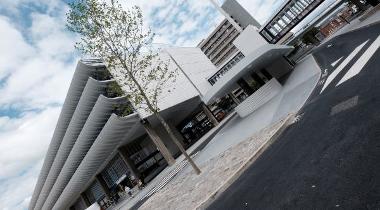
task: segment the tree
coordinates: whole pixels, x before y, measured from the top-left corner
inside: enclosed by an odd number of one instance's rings
[[[171,138],[193,167],[197,174],[201,172],[175,136],[170,127],[163,117],[159,114],[158,98],[166,84],[175,81],[177,71],[168,69],[169,62],[162,60],[152,46],[152,42],[155,34],[149,29],[144,28],[143,17],[140,7],[135,6],[130,9],[124,9],[120,3],[116,0],[112,0],[108,3],[104,0],[78,0],[70,4],[70,9],[67,15],[67,26],[69,30],[79,34],[80,40],[74,45],[77,49],[86,55],[102,58],[108,69],[115,79],[121,86],[126,95],[134,106],[156,116]]]

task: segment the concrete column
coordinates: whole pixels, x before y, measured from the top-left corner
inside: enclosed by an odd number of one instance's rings
[[[100,174],[96,175],[96,181],[98,181],[103,191],[108,199],[111,197],[111,192],[107,185],[107,184],[104,179],[101,175],[102,174]]]
[[[256,72],[253,72],[251,75],[254,80],[260,84],[260,86],[263,86],[265,83],[266,82],[262,79],[261,78]]]
[[[276,36],[279,32],[279,30],[273,25],[275,25],[274,23],[271,27],[271,29],[272,29],[276,32]]]
[[[290,12],[296,17],[293,19],[297,18],[298,14],[298,10],[297,12],[296,9],[292,7],[288,8],[290,9]]]
[[[298,13],[302,13],[303,9],[303,8],[297,1],[294,5],[300,12]]]
[[[269,80],[271,80],[273,77],[265,68],[263,69],[261,69],[261,73]]]
[[[125,148],[118,148],[118,152],[121,157],[127,166],[130,170],[133,176],[137,178],[137,179],[141,179],[141,175],[137,168],[136,169],[135,165],[126,152]]]
[[[278,34],[279,33],[283,30],[283,26],[278,22],[278,19],[274,25],[275,28],[278,30]],[[275,27],[276,25],[278,28]]]
[[[82,201],[85,205],[86,208],[90,206],[91,206],[91,204],[88,199],[86,195],[83,193],[82,192],[80,196],[82,200]]]
[[[304,4],[303,5],[301,1],[297,1],[296,4],[303,10],[306,8]]]
[[[172,124],[169,120],[168,124],[170,128],[174,134],[180,142],[182,146],[185,146],[185,141],[182,135],[178,130],[174,124]]]
[[[291,22],[294,18],[290,16],[286,11],[284,14],[290,21]]]
[[[283,28],[284,27],[285,28],[288,24],[289,22],[286,20],[285,19],[283,15],[280,19],[284,24]]]
[[[293,16],[292,19],[293,21],[295,19],[297,15],[296,15],[291,7],[289,7],[288,10],[292,15]]]
[[[254,91],[245,80],[246,79],[240,78],[237,82],[237,83],[243,90],[243,91],[249,95],[253,94]]]
[[[161,139],[151,125],[147,120],[144,120],[143,123],[142,123],[146,131],[151,139],[157,147],[167,162],[170,166],[174,164],[175,162],[175,160]]]
[[[297,15],[299,14],[299,8],[295,5],[297,4],[294,4],[291,6],[291,10]]]
[[[215,127],[216,126],[220,123],[218,121],[210,110],[206,104],[202,102],[201,105],[203,111]]]
[[[280,24],[280,19],[277,19],[276,22],[275,26],[276,24],[280,29],[281,30],[284,28],[283,25]]]
[[[240,101],[231,93],[228,94],[231,98],[236,104],[237,105],[241,104],[240,103]]]
[[[304,5],[306,6],[304,7],[308,7],[309,5],[309,3],[305,1],[301,1],[303,0],[299,1]]]

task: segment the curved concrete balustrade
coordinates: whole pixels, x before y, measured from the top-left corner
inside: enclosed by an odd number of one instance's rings
[[[237,113],[240,117],[245,117],[247,116],[269,101],[282,91],[282,85],[274,78],[273,78],[265,84],[255,92],[244,100],[243,102],[238,105],[235,109]]]
[[[294,48],[290,46],[266,44],[249,54],[222,76],[207,92],[202,99],[207,105],[212,102],[218,98],[224,96],[232,91],[236,88],[236,83],[239,79],[252,72],[260,70],[262,68],[267,66],[272,63],[281,58],[286,54],[290,52]]]
[[[136,125],[134,130],[132,131],[134,132],[128,132],[128,134],[127,135],[123,137],[123,140],[119,142],[118,146],[114,147],[117,148],[119,148],[126,144],[128,142],[130,142],[136,139],[136,136],[142,136],[140,135],[136,135],[139,130],[141,135],[141,129],[144,129],[142,124],[140,122],[139,125]],[[115,149],[114,151],[109,154],[109,155],[98,168],[98,169],[95,174],[100,174],[108,165],[115,156],[116,155],[118,154],[118,150]],[[95,177],[93,177],[93,178],[89,180],[87,184],[82,188],[84,189],[88,189],[95,179]],[[145,133],[145,129],[143,132]],[[141,121],[141,116],[140,119]]]
[[[99,81],[94,79],[90,77],[87,82],[75,111],[68,127],[61,143],[59,150],[65,148],[74,144],[78,137],[87,119],[100,95],[104,93],[107,86],[113,80]],[[41,207],[42,198],[38,198],[38,202],[36,204],[36,209],[40,209]],[[40,196],[41,197],[46,194],[47,187],[41,191]],[[62,158],[62,153],[60,153],[60,158]],[[54,158],[56,159],[59,157],[57,156]],[[49,170],[49,174],[51,173]]]
[[[44,210],[50,210],[53,206],[62,192],[79,165],[90,148],[94,142],[95,138],[78,138],[74,145],[61,170],[61,172],[58,176],[42,208]]]
[[[83,91],[85,87],[89,77],[95,74],[99,71],[103,71],[106,69],[102,66],[95,66],[87,65],[79,62],[74,73],[72,82],[71,83],[58,120],[52,139],[45,157],[45,159],[34,190],[29,206],[30,210],[34,209],[36,203],[39,197],[39,195],[45,182],[56,155],[70,122],[74,112],[77,106]]]
[[[112,98],[108,98],[102,95],[100,95],[97,100],[80,133],[77,139],[68,138],[67,141],[63,141],[58,151],[55,159],[51,167],[51,168],[36,204],[35,209],[38,210],[42,209],[42,207],[52,188],[57,178],[60,173],[62,168],[66,161],[76,141],[94,141],[111,115],[115,108],[115,105],[123,103],[127,103],[126,97]],[[75,113],[75,116],[89,114],[87,113]],[[78,126],[73,124],[69,126]]]
[[[139,123],[139,118],[137,113],[124,117],[119,117],[113,113],[111,116],[80,164],[63,191],[52,209],[60,209],[58,210],[66,209],[73,203],[84,189],[88,182],[94,178],[96,174],[96,172],[110,154],[114,152],[119,144],[127,135],[135,130]]]

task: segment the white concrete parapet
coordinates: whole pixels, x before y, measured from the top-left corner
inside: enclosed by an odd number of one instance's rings
[[[274,78],[273,78],[251,95],[235,108],[235,109],[237,113],[240,117],[245,117],[249,115],[250,114],[269,101],[281,91],[282,87],[282,85]]]

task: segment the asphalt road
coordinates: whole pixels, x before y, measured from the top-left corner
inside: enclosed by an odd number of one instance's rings
[[[209,206],[208,210],[221,209],[256,209],[260,210],[273,209],[380,209],[380,49],[377,49],[361,71],[357,75],[337,86],[339,82],[357,62],[366,59],[360,58],[371,46],[380,34],[380,24],[336,37],[318,48],[313,54],[324,73],[319,84],[300,113],[302,117],[298,122],[290,126],[262,155],[258,160],[254,163],[219,197]],[[322,88],[328,79],[330,83],[321,94]],[[333,68],[332,63],[341,58]],[[340,67],[340,73],[334,72]]]

